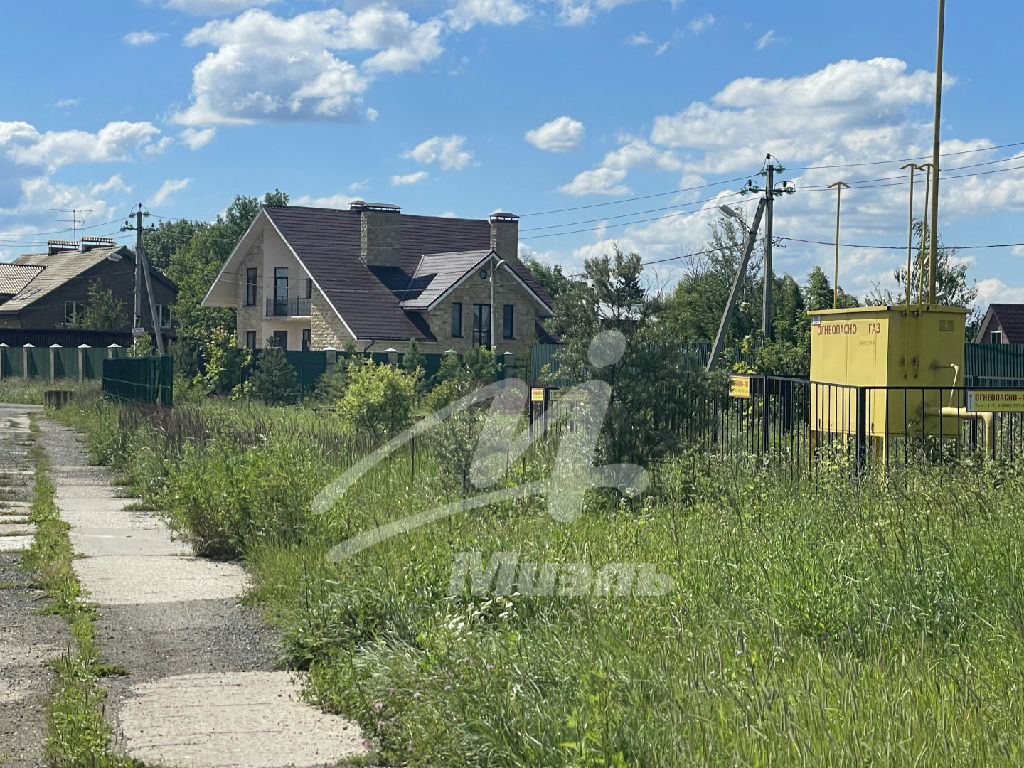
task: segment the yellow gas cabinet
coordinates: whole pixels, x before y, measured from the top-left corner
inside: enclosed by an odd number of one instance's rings
[[[923,435],[953,435],[958,426],[956,417],[949,416],[949,409],[962,407],[958,393],[949,387],[963,387],[963,374],[966,309],[960,307],[899,305],[822,310],[811,313],[811,420],[812,444],[818,444],[822,434],[856,434],[858,411],[858,387],[870,388],[859,393],[864,406],[863,429],[878,448],[887,436],[915,433]],[[938,386],[946,389],[918,389]]]

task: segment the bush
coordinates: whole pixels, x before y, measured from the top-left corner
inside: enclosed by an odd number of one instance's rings
[[[299,387],[296,370],[288,361],[284,350],[277,344],[276,339],[268,339],[268,344],[258,357],[253,375],[250,380],[251,394],[267,404],[291,404],[296,401]]]
[[[389,438],[410,425],[416,398],[416,377],[384,363],[378,364],[368,361],[359,366],[350,362],[348,372],[349,382],[344,394],[338,404],[339,411],[347,425],[357,432],[368,433],[378,440]]]

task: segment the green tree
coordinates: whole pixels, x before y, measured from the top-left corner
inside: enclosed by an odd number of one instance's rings
[[[201,303],[226,260],[259,211],[260,203],[258,198],[238,195],[223,215],[219,215],[216,221],[199,229],[187,244],[170,254],[167,273],[178,287],[177,301],[172,307],[172,315],[177,327],[176,365],[186,373],[197,371],[203,364],[202,351],[214,328],[235,329],[235,310],[228,308],[202,308]],[[263,205],[287,205],[288,195],[276,190],[263,196]]]
[[[226,328],[218,327],[210,330],[203,346],[203,369],[193,378],[193,385],[204,394],[234,394],[241,386],[242,370],[251,363],[251,350],[238,348],[234,333]]]
[[[86,330],[109,331],[120,331],[128,328],[130,322],[125,303],[116,297],[112,290],[104,288],[99,278],[91,280],[88,286],[85,307],[81,319],[75,326]]]
[[[966,337],[973,340],[980,325],[982,317],[976,305],[978,290],[975,284],[969,282],[967,273],[968,263],[957,259],[958,249],[945,247],[939,235],[937,244],[935,271],[936,281],[935,304],[942,306],[954,306],[968,309]],[[910,280],[911,303],[927,303],[928,284],[930,275],[929,256],[930,250],[921,221],[915,221],[913,230],[916,241],[916,253],[911,265]],[[906,304],[907,268],[903,265],[894,272],[896,290],[875,285],[865,300],[868,305],[897,305]]]
[[[556,304],[574,280],[565,275],[560,265],[548,266],[533,257],[526,257],[525,265],[532,275],[550,295]]]
[[[834,300],[834,292],[831,284],[821,267],[815,266],[808,275],[806,284],[804,288],[804,301],[808,311],[833,308]],[[840,285],[836,303],[838,308],[850,308],[860,306],[856,297],[845,292]]]
[[[410,425],[416,398],[414,377],[400,369],[384,363],[377,364],[371,360],[359,365],[350,362],[349,382],[344,394],[338,403],[338,410],[345,423],[357,432],[369,434],[377,441],[391,437]]]
[[[612,462],[630,461],[643,464],[660,458],[678,447],[682,425],[695,415],[695,404],[710,391],[713,382],[703,375],[694,375],[686,367],[684,355],[676,354],[678,340],[669,324],[662,321],[663,306],[644,287],[642,280],[642,261],[637,253],[624,254],[616,246],[611,254],[586,260],[584,264],[585,281],[570,286],[557,310],[552,324],[565,343],[560,355],[560,375],[574,382],[596,377],[611,384],[611,397],[606,415],[601,448],[604,460]],[[591,341],[602,331],[619,331],[625,339],[625,347],[617,360],[595,367],[589,356]]]
[[[173,220],[162,220],[154,230],[148,230],[143,233],[143,247],[152,267],[162,270],[167,270],[173,255],[178,251],[186,247],[199,232],[209,227],[211,223],[185,219]]]
[[[297,372],[288,360],[285,352],[279,345],[275,337],[269,337],[265,347],[258,355],[254,370],[249,380],[251,395],[268,404],[291,404],[297,401],[299,388]]]

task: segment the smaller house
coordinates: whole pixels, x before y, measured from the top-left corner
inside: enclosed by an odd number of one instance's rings
[[[80,322],[87,303],[89,287],[97,281],[123,303],[126,309],[123,327],[102,330],[130,332],[134,302],[135,261],[133,253],[109,238],[84,238],[80,241],[49,241],[47,253],[22,255],[13,261],[0,264],[0,328],[11,328],[41,330],[74,328]],[[160,326],[165,335],[171,330],[170,306],[176,299],[177,287],[159,271],[151,269],[150,273]],[[143,327],[152,332],[153,326],[148,295],[144,281],[142,288],[142,309]]]
[[[1013,344],[1024,343],[1024,304],[990,304],[974,341],[980,344]]]

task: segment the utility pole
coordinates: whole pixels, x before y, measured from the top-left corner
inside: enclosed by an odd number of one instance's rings
[[[828,185],[828,188],[836,188],[837,192],[836,228],[835,251],[834,276],[834,286],[833,309],[838,309],[838,281],[839,259],[839,241],[841,193],[844,188],[848,189],[850,185],[842,181],[837,181]]]
[[[773,202],[775,197],[795,192],[795,187],[792,182],[784,181],[777,188],[775,182],[775,173],[782,173],[785,169],[772,155],[766,154],[765,168],[758,174],[767,177],[767,183],[764,189],[748,180],[746,186],[740,190],[741,194],[765,192],[765,220],[764,275],[762,311],[762,335],[765,340],[771,340],[773,335],[772,320],[772,295],[773,279],[772,256],[773,234]]]
[[[143,217],[150,215],[148,211],[144,211],[140,202],[135,213],[135,226],[130,225],[127,219],[120,231],[136,231],[136,249],[134,279],[133,341],[144,331],[142,320],[142,287],[144,278],[145,280],[151,317],[159,353],[164,354],[164,346],[160,326],[160,320],[157,314],[148,263],[143,248]],[[150,229],[156,229],[151,224]]]
[[[489,322],[490,348],[493,355],[496,349],[495,342],[495,302],[494,281],[496,270],[507,263],[502,258],[493,263],[490,272],[490,305],[489,313],[490,315]]]
[[[756,238],[758,228],[768,200],[763,197],[759,202],[752,224],[747,230],[747,235],[744,249],[719,326],[706,367],[707,372],[712,371],[716,364],[721,354],[738,295],[739,291]],[[728,215],[743,222],[738,213],[725,206],[721,206],[721,210]]]

